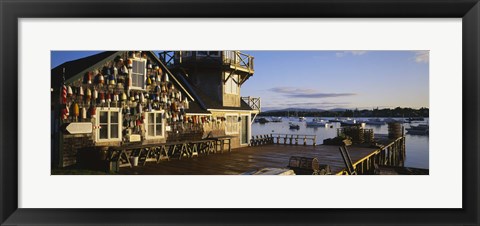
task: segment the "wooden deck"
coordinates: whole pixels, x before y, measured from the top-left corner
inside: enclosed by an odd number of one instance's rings
[[[337,146],[327,145],[307,146],[295,145],[271,144],[261,146],[240,148],[234,149],[230,152],[219,153],[179,160],[173,159],[169,161],[162,161],[158,164],[154,163],[148,163],[144,166],[120,168],[119,174],[159,175],[234,175],[263,168],[287,168],[290,156],[314,157],[318,159],[320,164],[329,164],[333,175],[346,168]],[[349,152],[353,162],[358,161],[376,150],[376,148],[349,146]]]

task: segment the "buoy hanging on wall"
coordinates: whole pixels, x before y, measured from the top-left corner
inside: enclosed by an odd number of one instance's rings
[[[67,88],[64,84],[62,87],[62,88],[60,100],[60,104],[66,104],[67,102]]]
[[[80,112],[79,111],[79,107],[77,103],[74,103],[73,106],[73,116],[78,117]]]
[[[137,108],[138,114],[141,114],[143,110],[142,104],[140,102],[138,105],[137,103]]]
[[[103,103],[101,104],[105,103],[105,95],[102,91],[99,95],[100,101],[100,103]]]
[[[169,82],[169,78],[167,73],[165,73],[163,77],[164,77],[163,82]]]
[[[98,98],[98,92],[99,91],[95,90],[93,92],[93,99],[95,102]]]
[[[140,103],[144,103],[145,99],[143,94],[140,94],[140,98],[139,99]]]
[[[133,61],[130,59],[128,59],[127,63],[127,67],[130,68],[134,67],[133,66]]]
[[[92,94],[90,89],[88,88],[86,88],[86,96],[85,97],[87,102],[89,102],[91,98]]]
[[[65,120],[68,118],[69,114],[69,109],[67,106],[61,110],[61,117],[64,121]]]
[[[79,90],[79,94],[80,96],[84,96],[84,92],[82,87],[80,85]]]
[[[74,94],[73,93],[71,86],[68,86],[67,89],[67,96],[70,97]]]
[[[87,84],[91,84],[92,82],[92,72],[89,72],[85,73],[84,79],[84,83]]]
[[[187,98],[185,97],[183,102],[184,106],[185,109],[189,109],[189,102]]]
[[[98,74],[98,83],[100,84],[104,84],[104,76],[102,74]]]
[[[87,111],[85,107],[83,107],[81,111],[81,113],[82,119],[86,119],[87,117]]]
[[[115,76],[113,74],[109,76],[109,84],[111,85],[115,85],[116,84],[115,80]]]
[[[92,105],[89,110],[89,113],[91,118],[95,118],[96,112],[96,107]]]
[[[127,96],[125,92],[123,93],[122,94],[121,99],[122,101],[126,101],[127,100]]]

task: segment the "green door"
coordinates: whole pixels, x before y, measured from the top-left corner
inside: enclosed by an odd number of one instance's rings
[[[250,118],[247,116],[241,116],[241,144],[248,144],[248,130],[250,123],[248,119]]]

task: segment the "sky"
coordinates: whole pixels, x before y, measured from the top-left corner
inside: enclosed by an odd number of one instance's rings
[[[261,97],[263,110],[291,108],[314,108],[327,110],[336,108],[361,109],[407,107],[416,108],[429,107],[429,51],[424,51],[241,51],[254,57],[255,74],[241,86],[241,96]],[[101,51],[51,51],[51,69],[65,62],[94,54]]]

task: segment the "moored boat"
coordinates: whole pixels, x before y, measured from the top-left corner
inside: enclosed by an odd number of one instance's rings
[[[290,122],[289,125],[289,129],[296,129],[296,130],[300,129],[300,125],[293,123]]]
[[[328,122],[324,120],[320,119],[318,119],[314,118],[312,121],[308,121],[306,122],[306,126],[311,127],[326,127],[328,126]]]
[[[282,122],[282,117],[271,117],[271,122]]]
[[[385,123],[386,122],[378,118],[373,118],[375,119],[368,119],[365,123],[368,125],[384,125]]]
[[[341,121],[341,126],[356,126],[365,127],[365,123],[364,122],[356,121],[358,120],[348,118],[348,119]]]
[[[408,134],[419,135],[425,135],[429,134],[429,125],[425,124],[420,124],[416,126],[413,126],[413,124],[410,128],[406,128]]]

